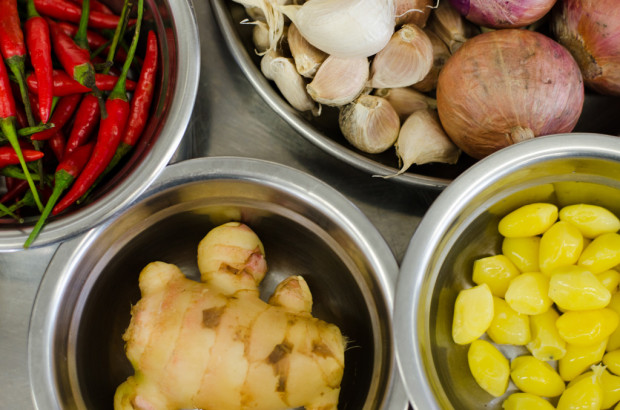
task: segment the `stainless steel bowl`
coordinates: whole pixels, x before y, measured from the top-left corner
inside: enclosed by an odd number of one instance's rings
[[[473,261],[480,257],[501,252],[501,239],[496,225],[502,216],[522,205],[537,201],[551,201],[561,206],[572,203],[590,203],[603,205],[620,216],[620,138],[593,134],[567,134],[539,138],[515,145],[490,156],[470,168],[441,193],[425,215],[411,240],[400,269],[395,302],[395,332],[399,366],[411,403],[418,409],[501,409],[502,398],[495,399],[478,387],[470,373],[467,362],[467,346],[459,346],[452,342],[451,332],[453,308],[458,291],[474,285],[471,279]],[[520,349],[500,346],[509,358],[524,352]]]
[[[189,0],[145,0],[144,34],[149,29],[157,30],[160,54],[159,85],[154,96],[153,105],[154,112],[139,143],[122,168],[110,180],[95,191],[93,201],[87,205],[50,219],[32,246],[37,247],[56,243],[83,232],[110,217],[128,205],[148,187],[173,157],[179,147],[192,112],[197,91],[200,68],[200,40],[193,7]],[[25,224],[3,224],[0,230],[0,251],[20,250],[37,218],[30,218]],[[118,9],[122,2],[108,1],[113,8]]]
[[[262,295],[269,295],[281,279],[294,273],[306,277],[314,298],[314,315],[338,325],[352,343],[345,356],[345,371],[341,395],[342,408],[406,410],[408,403],[396,372],[391,316],[394,284],[398,270],[396,261],[385,241],[366,217],[342,195],[318,180],[291,168],[264,161],[229,157],[217,157],[188,160],[169,166],[150,188],[127,210],[85,234],[60,245],[42,280],[32,312],[29,335],[29,371],[35,405],[40,409],[71,408],[110,409],[115,388],[133,372],[124,354],[122,335],[130,320],[130,306],[139,299],[138,274],[148,262],[159,260],[177,264],[189,277],[197,277],[196,254],[198,242],[216,224],[232,220],[243,221],[256,231],[264,244],[270,269],[261,288]]]
[[[273,83],[267,80],[260,71],[260,57],[256,55],[252,39],[252,25],[239,23],[248,17],[243,7],[233,0],[211,0],[214,14],[223,34],[223,38],[243,73],[256,91],[275,112],[305,138],[334,157],[372,175],[394,175],[398,170],[400,165],[394,150],[389,150],[380,154],[367,154],[356,149],[345,140],[338,126],[338,109],[324,106],[321,116],[315,117],[307,113],[302,113],[292,108],[275,87]],[[600,95],[588,92],[582,114],[574,132],[602,133],[616,135],[620,134],[620,124],[616,119],[616,113],[620,108],[620,99],[613,97]],[[476,162],[464,154],[456,165],[441,164],[437,163],[411,167],[408,171],[391,179],[413,186],[437,189],[444,189],[455,178]]]

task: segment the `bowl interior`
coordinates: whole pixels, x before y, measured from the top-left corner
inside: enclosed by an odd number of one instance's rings
[[[406,329],[409,345],[399,343],[404,333],[397,332],[398,352],[406,366],[417,367],[428,391],[415,397],[411,397],[416,381],[412,376],[407,382],[412,401],[423,408],[501,409],[503,400],[518,389],[511,382],[505,395],[496,399],[479,387],[470,372],[467,359],[468,345],[462,346],[454,343],[451,335],[455,299],[460,290],[474,286],[472,279],[473,264],[476,259],[501,253],[502,238],[497,229],[498,222],[504,215],[525,204],[536,202],[550,202],[560,206],[581,203],[600,205],[620,216],[620,143],[612,139],[592,140],[593,148],[607,145],[608,151],[588,152],[585,141],[578,143],[583,147],[575,150],[571,145],[576,140],[568,139],[564,150],[561,139],[547,136],[548,140],[517,148],[482,163],[444,192],[426,215],[412,241],[399,274],[415,276],[418,290],[405,322],[414,322]],[[528,351],[524,347],[496,345],[509,360]],[[401,312],[401,296],[397,293],[396,306],[396,318]],[[416,353],[411,350],[411,344],[419,344]],[[405,378],[408,370],[402,369]],[[547,142],[552,142],[550,152]]]
[[[384,402],[391,379],[393,357],[389,302],[381,279],[377,277],[377,262],[369,260],[358,239],[341,229],[339,221],[305,203],[301,193],[285,193],[276,187],[233,179],[214,179],[187,183],[167,188],[139,202],[112,223],[88,235],[80,247],[80,256],[57,262],[66,279],[50,305],[55,317],[49,335],[50,347],[41,346],[49,355],[52,368],[52,393],[63,407],[110,408],[115,388],[134,372],[125,356],[122,335],[130,320],[130,307],[139,300],[138,276],[144,265],[156,260],[177,264],[189,278],[199,279],[196,263],[197,244],[212,227],[231,220],[243,221],[255,231],[264,244],[269,271],[261,286],[261,298],[266,299],[281,280],[293,274],[302,275],[307,281],[314,298],[313,312],[315,316],[338,325],[349,341],[345,356],[346,364],[340,399],[342,409],[377,408]],[[33,313],[40,312],[50,306],[40,306]],[[56,256],[50,266],[54,270]]]
[[[136,144],[115,169],[99,182],[87,201],[75,206],[56,216],[51,215],[33,246],[43,246],[58,242],[85,231],[101,222],[128,204],[144,191],[170,161],[180,144],[193,107],[199,75],[200,57],[198,40],[198,31],[190,4],[186,0],[173,2],[166,0],[144,0],[144,17],[136,55],[143,57],[148,33],[152,29],[157,35],[159,56],[155,87],[148,120],[141,136]],[[0,250],[20,249],[39,215],[31,213],[24,216],[24,223],[3,223],[0,232]],[[111,9],[120,12],[123,2],[118,0],[105,0]],[[127,77],[137,81],[140,70],[132,66]]]

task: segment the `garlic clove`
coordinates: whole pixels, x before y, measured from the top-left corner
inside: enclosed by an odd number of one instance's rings
[[[409,86],[422,80],[431,69],[433,62],[433,47],[430,39],[422,29],[414,25],[406,24],[396,31],[386,46],[374,56],[370,69],[370,87],[375,88],[393,88]]]
[[[393,33],[395,22],[395,14],[394,0],[309,0],[300,6],[295,5],[281,6],[276,7],[283,13],[295,24],[305,39],[313,45],[327,54],[343,58],[369,57],[375,54],[385,46]]]
[[[277,87],[283,96],[293,107],[299,111],[312,111],[317,114],[315,103],[306,91],[306,84],[303,78],[297,71],[292,58],[283,57],[276,52],[271,51],[265,54],[261,61],[261,69],[266,77],[274,81]]]
[[[369,62],[366,57],[348,58],[341,58],[333,56],[329,56],[321,65],[317,71],[312,81],[308,84],[307,91],[314,100],[322,104],[333,106],[340,106],[345,105],[351,102],[360,95],[367,85],[369,74]]]
[[[400,125],[400,121],[397,113],[387,100],[378,96],[363,94],[353,102],[341,108],[339,115],[339,125],[342,132],[347,141],[360,150],[367,153],[380,153],[392,147],[398,136]]]
[[[402,123],[414,112],[420,110],[425,110],[431,108],[436,108],[436,100],[420,92],[408,87],[402,87],[398,88],[387,88],[377,89],[374,91],[374,95],[380,96],[388,101],[398,114]]]
[[[424,28],[434,6],[435,0],[394,0],[395,6],[396,26],[400,26],[404,24],[414,24],[419,27]]]
[[[264,21],[267,25],[269,33],[269,45],[268,50],[276,50],[284,32],[284,16],[278,9],[278,7],[287,7],[284,5],[278,5],[278,2],[287,2],[290,0],[233,0],[236,2],[244,6],[248,15],[253,20],[260,21]]]
[[[467,39],[471,34],[467,22],[457,9],[452,6],[449,1],[439,1],[438,7],[433,12],[428,20],[427,27],[437,35],[448,47],[451,53],[454,53]]]
[[[295,25],[291,23],[288,30],[288,44],[298,72],[303,76],[309,78],[313,78],[320,65],[321,65],[328,56],[327,54],[313,46],[303,37]]]
[[[429,30],[425,30],[425,32],[431,41],[433,48],[433,64],[428,74],[420,81],[411,86],[416,90],[422,92],[429,92],[436,89],[439,73],[451,55],[447,45],[435,34]]]
[[[441,126],[436,110],[418,110],[410,115],[401,127],[395,146],[397,155],[401,164],[401,169],[395,174],[387,177],[399,175],[405,172],[414,164],[420,165],[424,164],[437,162],[442,163],[454,164],[458,161],[461,151],[450,139]]]
[[[246,23],[249,24],[253,24],[252,37],[253,43],[255,47],[255,51],[260,55],[261,55],[268,51],[270,46],[269,31],[268,25],[263,21],[258,20],[256,21]]]

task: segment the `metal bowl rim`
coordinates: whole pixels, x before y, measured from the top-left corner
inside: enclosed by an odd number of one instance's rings
[[[398,265],[391,250],[377,229],[353,203],[334,189],[316,178],[294,168],[264,160],[235,157],[212,157],[190,159],[168,166],[159,177],[125,212],[130,212],[132,208],[160,192],[176,186],[211,179],[236,179],[264,184],[302,196],[317,204],[349,233],[363,249],[376,273],[376,279],[388,307],[393,307],[393,292],[398,272]],[[66,286],[77,266],[92,244],[122,214],[118,214],[98,226],[61,244],[52,258],[43,277],[35,298],[30,320],[28,340],[28,363],[33,401],[36,407],[41,409],[56,408],[54,380],[51,357],[59,294]],[[393,370],[389,386],[390,391],[386,393],[386,410],[407,410],[408,402],[402,382],[396,369],[395,348],[392,339]]]
[[[193,7],[188,0],[169,2],[178,46],[177,82],[174,89],[167,119],[160,132],[160,143],[154,144],[152,149],[143,160],[141,165],[134,170],[131,175],[112,190],[104,200],[97,201],[85,208],[49,222],[41,232],[33,244],[32,248],[47,246],[75,236],[104,221],[119,212],[144,192],[161,172],[173,156],[182,139],[190,119],[198,88],[200,68],[200,41],[196,17]],[[31,227],[20,229],[0,230],[0,251],[23,251],[23,244],[31,231]]]
[[[620,163],[620,138],[615,136],[590,133],[571,133],[546,136],[522,142],[503,149],[478,162],[456,178],[436,199],[422,219],[410,241],[400,268],[396,286],[394,310],[394,330],[398,368],[410,401],[415,408],[441,409],[435,398],[422,358],[428,353],[422,350],[421,339],[425,337],[415,323],[422,308],[421,301],[425,277],[430,268],[429,263],[434,249],[459,214],[474,197],[503,178],[524,166],[572,156],[583,158],[589,157],[612,160]]]

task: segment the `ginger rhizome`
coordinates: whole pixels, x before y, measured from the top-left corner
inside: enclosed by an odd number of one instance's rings
[[[147,410],[196,408],[206,410],[251,409],[273,410],[300,407],[325,410],[337,408],[344,363],[345,340],[338,327],[313,317],[311,313],[312,296],[305,280],[300,276],[291,276],[280,283],[267,303],[260,299],[258,286],[268,270],[263,245],[255,233],[245,224],[230,222],[212,229],[198,246],[198,265],[201,275],[201,283],[187,278],[177,266],[162,262],[151,262],[140,272],[139,283],[142,297],[132,309],[132,319],[124,335],[127,356],[136,372],[117,388],[114,400],[115,409],[136,409]]]

